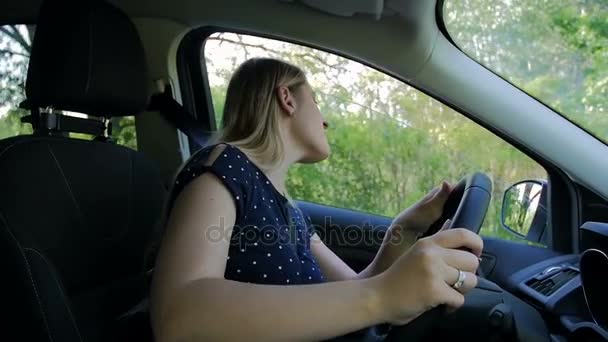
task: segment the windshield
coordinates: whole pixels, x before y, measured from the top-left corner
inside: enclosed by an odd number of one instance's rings
[[[446,0],[443,10],[444,21],[451,38],[469,56],[571,120],[583,127],[604,141],[608,141],[608,0]]]

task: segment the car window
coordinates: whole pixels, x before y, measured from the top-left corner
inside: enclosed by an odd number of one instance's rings
[[[591,132],[608,143],[608,0],[565,0],[557,1],[535,0],[468,0],[464,1],[446,0],[443,11],[444,21],[451,38],[469,56]]]
[[[21,118],[29,114],[29,112],[19,108],[19,104],[25,99],[25,83],[32,41],[35,31],[35,25],[5,25],[0,27],[0,139],[23,134],[32,134],[31,125],[20,122]],[[112,136],[118,144],[137,149],[135,122],[133,115],[121,118],[114,118]],[[92,139],[90,135],[75,133],[70,133],[71,138]],[[61,112],[65,115],[87,117],[83,114],[70,112]]]
[[[327,133],[332,155],[326,160],[317,164],[296,165],[289,172],[287,185],[290,195],[296,199],[363,211],[392,217],[419,199],[443,180],[456,182],[465,175],[478,171],[487,173],[494,182],[493,200],[481,232],[484,235],[515,239],[501,227],[500,215],[503,193],[508,187],[521,180],[547,178],[547,173],[538,163],[464,116],[412,87],[379,71],[333,54],[302,46],[275,40],[231,33],[217,33],[207,38],[201,50],[206,66],[216,122],[221,123],[224,98],[229,79],[239,64],[252,57],[262,56],[278,58],[292,63],[304,69],[317,96],[320,108],[330,126]]]

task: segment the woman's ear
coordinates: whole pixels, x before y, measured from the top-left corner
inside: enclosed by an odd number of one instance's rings
[[[295,115],[296,107],[296,100],[294,95],[292,91],[288,87],[284,86],[279,86],[276,90],[276,94],[280,107],[284,114],[291,116]]]

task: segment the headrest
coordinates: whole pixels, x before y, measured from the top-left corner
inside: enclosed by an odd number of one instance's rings
[[[127,15],[115,7],[101,0],[46,0],[41,8],[33,42],[26,85],[26,93],[30,106],[43,108],[51,107],[55,109],[73,111],[101,117],[134,115],[145,110],[149,100],[148,73],[143,46],[135,27]]]

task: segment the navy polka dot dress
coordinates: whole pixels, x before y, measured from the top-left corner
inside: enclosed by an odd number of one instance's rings
[[[230,245],[225,273],[225,278],[237,281],[264,284],[277,284],[286,285],[319,283],[325,280],[310,250],[310,240],[314,232],[310,219],[306,217],[285,198],[273,185],[263,172],[241,151],[233,145],[223,144],[224,150],[210,166],[204,166],[210,153],[218,144],[205,147],[196,152],[189,160],[178,175],[171,195],[173,199],[191,181],[205,172],[210,172],[220,179],[226,188],[232,195],[236,209],[236,221],[230,239]]]

